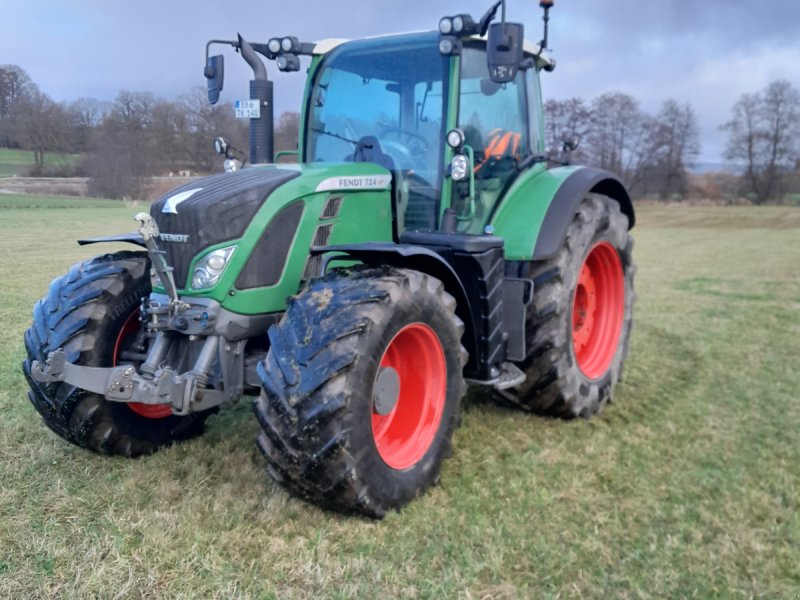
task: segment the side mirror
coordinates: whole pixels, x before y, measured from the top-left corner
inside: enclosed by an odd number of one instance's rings
[[[208,80],[208,95],[209,103],[213,105],[219,101],[220,94],[223,88],[224,78],[224,56],[220,55],[216,55],[207,58],[207,63],[203,73]]]
[[[563,152],[568,154],[573,152],[579,147],[581,139],[577,137],[571,137],[567,134],[563,134],[561,138],[562,144],[562,148]]]
[[[487,56],[490,75],[493,82],[500,84],[511,82],[515,79],[523,59],[524,25],[516,23],[494,23],[489,26],[487,49]]]
[[[214,139],[214,149],[217,154],[222,155],[228,156],[228,152],[229,146],[227,142],[222,137],[218,137]]]

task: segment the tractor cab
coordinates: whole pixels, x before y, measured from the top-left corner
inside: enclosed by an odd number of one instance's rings
[[[486,39],[467,38],[455,55],[440,52],[441,34],[432,32],[342,43],[331,48],[332,43],[320,43],[321,52],[309,84],[302,147],[303,163],[373,162],[393,172],[397,232],[438,230],[442,213],[449,208],[454,214],[459,232],[482,234],[491,212],[519,171],[520,162],[542,152],[542,132],[538,75],[533,56],[510,82],[497,83],[490,77]],[[456,143],[446,143],[451,130]]]

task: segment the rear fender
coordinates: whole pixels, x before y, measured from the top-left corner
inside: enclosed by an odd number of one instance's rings
[[[492,217],[491,224],[494,228],[494,234],[505,239],[506,260],[544,260],[554,255],[560,247],[570,224],[582,200],[590,193],[603,194],[617,201],[621,210],[628,218],[630,229],[635,224],[635,216],[631,198],[620,179],[608,171],[585,167],[560,167],[552,169],[533,168],[515,182]]]

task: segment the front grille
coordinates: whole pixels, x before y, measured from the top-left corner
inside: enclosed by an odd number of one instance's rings
[[[241,272],[236,282],[236,288],[242,290],[275,285],[279,281],[285,266],[290,248],[302,216],[304,205],[303,201],[297,201],[285,207],[276,215],[265,229],[259,241],[254,248],[245,267]]]

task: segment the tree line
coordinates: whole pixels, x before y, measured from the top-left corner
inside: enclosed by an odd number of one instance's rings
[[[71,102],[56,102],[39,89],[23,69],[15,65],[2,65],[0,69],[0,147],[30,150],[35,158],[30,175],[81,175],[89,177],[89,193],[100,197],[127,198],[143,197],[148,180],[152,177],[188,171],[194,174],[221,170],[222,159],[213,151],[213,138],[223,136],[232,145],[245,151],[249,148],[248,122],[235,118],[232,103],[225,102],[212,106],[208,103],[205,88],[199,86],[172,100],[167,100],[146,92],[120,91],[112,102],[83,97]],[[276,146],[283,148],[296,148],[298,114],[288,113],[281,117],[276,128]],[[83,157],[70,172],[47,172],[45,154],[62,152],[79,154]]]
[[[701,151],[701,141],[696,117],[691,106],[672,99],[665,101],[656,115],[646,113],[635,98],[623,93],[614,92],[601,95],[589,102],[577,97],[561,101],[551,100],[545,103],[546,142],[550,159],[606,169],[619,175],[635,197],[684,198],[689,194],[690,172]],[[719,128],[728,134],[724,157],[741,171],[734,193],[757,204],[783,200],[788,193],[800,193],[800,93],[787,81],[779,80],[771,83],[762,91],[741,96],[732,108],[730,118]],[[570,154],[566,146],[579,140],[580,144]]]
[[[653,116],[644,112],[636,99],[627,94],[613,92],[601,95],[590,102],[575,98],[562,101],[550,100],[545,103],[546,143],[550,157],[555,160],[587,165],[611,171],[619,175],[633,195],[640,197],[656,193],[662,199],[687,196],[688,191],[688,171],[701,150],[698,123],[691,106],[667,99],[657,115]],[[568,147],[577,143],[577,148],[570,153]]]
[[[59,103],[40,90],[23,69],[15,65],[1,65],[0,70],[0,146],[30,150],[34,157],[33,175],[47,174],[44,156],[48,153],[69,152],[84,156],[72,174],[89,176],[91,194],[106,197],[140,197],[149,177],[184,171],[207,173],[220,169],[221,159],[213,152],[212,139],[220,135],[245,152],[249,148],[247,122],[236,119],[230,102],[209,106],[204,87],[195,88],[170,101],[146,92],[120,91],[112,103],[89,98]],[[702,148],[696,115],[690,105],[671,99],[664,102],[657,114],[648,114],[632,95],[612,91],[588,101],[581,98],[545,102],[545,136],[549,157],[555,161],[594,166],[618,173],[636,198],[684,199],[689,194],[692,168]],[[731,110],[730,118],[721,127],[728,135],[725,158],[740,168],[735,193],[759,204],[781,200],[787,193],[800,191],[800,93],[785,81],[775,81],[759,92],[741,96]],[[296,147],[299,114],[283,113],[276,127],[276,148],[287,149]],[[576,149],[570,150],[570,145],[580,141]]]

